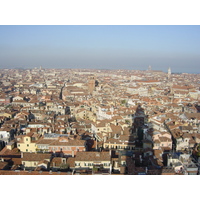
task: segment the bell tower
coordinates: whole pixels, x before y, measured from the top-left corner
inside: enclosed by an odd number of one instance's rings
[[[171,76],[171,70],[169,66],[168,71],[168,80],[170,80]]]
[[[91,95],[94,90],[95,88],[95,76],[94,75],[90,75],[88,78],[88,90]]]

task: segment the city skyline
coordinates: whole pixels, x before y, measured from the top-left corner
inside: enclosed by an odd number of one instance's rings
[[[37,67],[31,70],[27,69],[0,69],[0,80],[0,175],[132,175],[199,175],[200,171],[200,91],[199,84],[200,74],[172,74],[169,67],[168,73],[149,69],[144,71],[122,70],[101,70],[49,69]]]
[[[200,40],[198,36],[200,31],[200,26],[148,26],[128,25],[107,26],[93,25],[87,26],[83,25],[79,26],[66,25],[62,26],[34,26],[0,26],[0,34],[1,38],[0,43],[0,60],[1,58],[0,68],[7,68],[24,67],[31,68],[41,66],[45,68],[72,68],[117,69],[140,70],[147,70],[150,64],[153,70],[161,70],[166,72],[170,66],[172,73],[199,73],[200,57]]]

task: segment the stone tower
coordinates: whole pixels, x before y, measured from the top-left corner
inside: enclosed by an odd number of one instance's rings
[[[95,88],[95,76],[94,75],[90,75],[88,78],[88,90],[91,95],[94,90]]]
[[[169,66],[168,71],[168,80],[170,80],[171,76],[171,70]]]
[[[151,71],[151,66],[149,64],[148,71]]]

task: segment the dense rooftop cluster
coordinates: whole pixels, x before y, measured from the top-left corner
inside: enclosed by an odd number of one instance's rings
[[[200,152],[200,74],[171,74],[170,69],[167,73],[150,69],[145,71],[135,70],[99,70],[77,69],[44,69],[40,68],[30,69],[0,69],[0,174],[54,175],[89,174],[131,174],[135,175],[142,174],[179,174],[199,174]]]

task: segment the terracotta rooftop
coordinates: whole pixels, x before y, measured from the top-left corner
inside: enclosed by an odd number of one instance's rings
[[[110,153],[108,152],[77,152],[75,160],[78,161],[110,161]]]
[[[74,167],[75,165],[75,158],[73,157],[69,157],[67,160],[67,164],[69,164],[69,167]]]
[[[55,140],[48,146],[84,146],[85,142],[84,140],[80,140],[76,139],[75,140],[69,139],[68,141],[64,142],[56,140]]]
[[[47,153],[23,153],[22,156],[22,161],[41,161],[45,159],[49,159],[51,158],[51,154]]]

